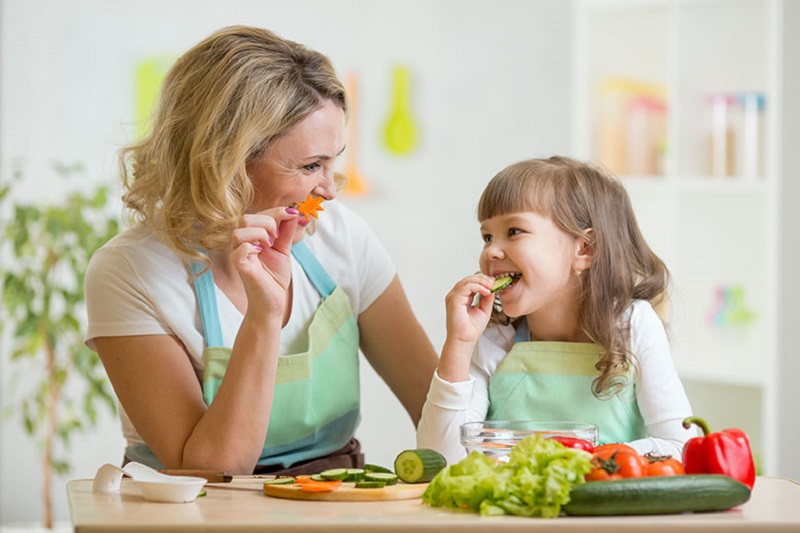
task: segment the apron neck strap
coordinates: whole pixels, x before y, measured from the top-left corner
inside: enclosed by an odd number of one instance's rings
[[[515,334],[515,343],[524,342],[529,342],[531,339],[530,331],[526,319],[522,319],[516,329]]]
[[[303,240],[292,246],[292,254],[299,263],[310,280],[322,297],[324,298],[330,295],[336,287],[336,285],[313,254]]]
[[[206,267],[201,263],[191,262],[192,273],[197,276],[193,282],[199,305],[205,338],[206,346],[212,347],[223,346],[223,339],[221,325],[219,320],[215,285],[210,267],[203,275],[197,275]],[[301,266],[312,283],[323,298],[329,296],[336,287],[336,285],[304,242],[302,241],[292,246],[292,254]]]
[[[217,310],[216,290],[211,269],[210,268],[204,273],[198,276],[205,266],[202,263],[192,262],[191,267],[194,275],[196,276],[193,283],[199,306],[200,313],[204,331],[206,346],[212,347],[223,346],[223,340],[221,326]]]

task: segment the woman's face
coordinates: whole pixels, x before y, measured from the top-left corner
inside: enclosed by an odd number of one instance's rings
[[[337,157],[343,152],[345,145],[345,114],[342,108],[328,99],[316,110],[286,131],[283,135],[272,141],[263,155],[247,164],[247,171],[254,188],[254,199],[248,212],[253,213],[276,207],[288,207],[296,202],[304,201],[308,195],[330,201],[337,196],[334,180],[334,167]],[[307,221],[301,216],[295,243],[302,238]]]

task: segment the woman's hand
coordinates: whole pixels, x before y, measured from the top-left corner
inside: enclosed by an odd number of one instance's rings
[[[458,282],[446,297],[446,308],[447,314],[446,325],[447,335],[443,348],[438,370],[439,378],[449,382],[467,381],[469,377],[469,366],[474,346],[487,326],[491,316],[494,298],[491,291],[494,281],[492,277],[480,273],[469,276]],[[473,305],[476,295],[480,295],[479,301]]]
[[[244,215],[240,220],[239,227],[233,232],[233,243],[234,249],[231,257],[244,284],[248,299],[248,311],[255,306],[261,312],[273,315],[282,315],[285,309],[287,293],[291,279],[291,246],[295,235],[298,222],[298,215],[296,211],[282,207],[269,209],[255,214]]]

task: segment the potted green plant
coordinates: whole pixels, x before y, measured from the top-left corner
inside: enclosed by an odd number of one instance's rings
[[[54,474],[63,475],[71,469],[67,451],[71,436],[96,424],[99,406],[105,405],[115,413],[116,404],[97,354],[84,347],[83,336],[85,330],[84,277],[91,254],[119,231],[118,218],[109,212],[107,187],[86,188],[84,179],[80,181],[84,189],[68,193],[59,203],[52,205],[19,200],[20,186],[24,181],[21,171],[16,170],[5,184],[0,183],[0,285],[2,292],[0,311],[0,341],[6,344],[1,351],[5,368],[10,371],[4,385],[7,406],[2,419],[19,418],[26,432],[39,446],[43,476],[42,491],[44,527],[52,528],[52,487]],[[84,174],[82,165],[55,165],[56,176],[68,180],[67,188]]]

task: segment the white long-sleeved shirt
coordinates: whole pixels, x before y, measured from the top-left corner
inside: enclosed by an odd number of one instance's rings
[[[645,423],[648,437],[628,443],[641,454],[669,455],[680,458],[684,443],[697,433],[693,430],[687,430],[682,427],[683,419],[692,415],[691,407],[671,356],[668,339],[663,324],[649,302],[637,299],[629,307],[631,330],[631,352],[635,354],[638,371],[635,386],[637,403]],[[489,409],[489,383],[498,366],[515,343],[515,331],[512,325],[496,325],[488,328],[477,342],[473,353],[468,381],[451,383],[439,378],[438,371],[434,374],[417,432],[417,447],[436,449],[445,456],[449,464],[455,463],[467,454],[460,442],[460,426],[465,422],[485,420]]]

